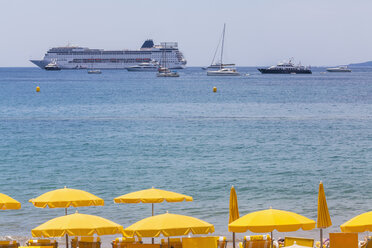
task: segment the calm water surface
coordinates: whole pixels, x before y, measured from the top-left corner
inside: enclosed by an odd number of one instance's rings
[[[339,231],[339,225],[356,215],[372,209],[372,69],[356,69],[351,73],[322,73],[325,68],[317,68],[312,75],[262,75],[254,68],[240,68],[242,72],[251,75],[232,78],[208,77],[199,67],[180,71],[181,78],[156,78],[154,74],[122,71],[105,71],[100,75],[88,75],[84,70],[74,71],[46,72],[36,68],[0,68],[0,192],[8,194],[22,202],[22,209],[17,211],[1,211],[0,216],[0,236],[8,235],[29,237],[31,229],[49,219],[64,214],[64,209],[36,209],[27,200],[50,190],[66,186],[86,190],[105,199],[105,207],[80,208],[79,212],[100,215],[121,224],[125,227],[151,214],[151,204],[113,204],[113,198],[129,192],[155,187],[188,194],[194,197],[194,202],[156,204],[156,213],[170,212],[195,216],[214,224],[218,235],[229,235],[227,231],[229,190],[232,184],[236,187],[241,215],[270,207],[293,211],[316,220],[318,183],[323,180],[333,224],[326,232]],[[300,235],[317,236],[317,230]],[[41,93],[34,92],[36,85],[41,87]],[[218,89],[217,94],[211,91],[215,85]]]

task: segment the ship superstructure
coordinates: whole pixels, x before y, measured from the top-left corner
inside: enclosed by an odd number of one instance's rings
[[[61,69],[124,69],[142,63],[153,61],[160,61],[164,58],[163,54],[166,53],[167,64],[169,68],[176,69],[181,69],[185,68],[187,62],[182,53],[179,51],[177,42],[163,42],[158,45],[154,44],[153,40],[146,40],[139,50],[114,50],[92,49],[84,47],[73,46],[57,47],[49,49],[42,60],[29,60],[33,63],[43,69],[52,61],[56,61]]]

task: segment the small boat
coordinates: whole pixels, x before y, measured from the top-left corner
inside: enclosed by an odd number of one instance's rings
[[[55,60],[54,60],[48,64],[44,67],[45,70],[52,71],[58,71],[62,69],[57,65],[57,64]]]
[[[293,60],[293,58],[292,58],[287,62],[283,62],[279,63],[276,65],[266,68],[258,68],[259,71],[263,74],[308,74],[312,74],[311,68],[307,66],[303,66],[300,64],[296,65],[292,62]]]
[[[140,71],[144,72],[151,71],[157,71],[159,67],[159,64],[155,61],[149,61],[151,62],[147,62],[141,63],[137,65],[132,66],[125,68],[129,71]]]
[[[347,66],[337,66],[339,67],[329,68],[325,69],[329,72],[351,72],[351,68],[350,70]]]
[[[237,69],[231,68],[222,68],[222,69],[214,71],[207,71],[207,75],[210,76],[238,76],[241,74],[235,70]]]
[[[207,72],[207,76],[238,76],[241,74],[234,68],[235,64],[223,64],[223,54],[224,46],[225,30],[226,24],[224,24],[222,35],[222,42],[220,56],[220,61],[217,63],[213,63],[219,47],[219,43],[218,45],[214,55],[214,57],[210,66],[206,67]],[[210,69],[218,69],[216,70],[208,70]]]
[[[101,70],[88,70],[88,74],[101,74],[102,73]]]
[[[162,52],[162,58],[160,63],[158,67],[158,70],[157,77],[179,77],[179,76],[178,72],[174,71],[171,71],[167,66],[167,58],[166,60],[167,54],[165,53],[167,53],[165,49],[163,49]]]
[[[169,70],[170,69],[162,67],[158,69],[157,77],[179,77],[179,76],[178,72]]]

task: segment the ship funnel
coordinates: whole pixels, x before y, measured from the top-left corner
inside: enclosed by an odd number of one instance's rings
[[[144,48],[153,48],[154,47],[154,43],[152,39],[149,39],[145,41],[142,46],[141,49]]]

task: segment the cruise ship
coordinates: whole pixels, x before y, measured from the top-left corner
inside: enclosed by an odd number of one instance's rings
[[[187,62],[182,53],[179,51],[177,42],[163,42],[156,46],[151,39],[145,41],[139,50],[114,50],[92,49],[84,47],[73,46],[57,47],[49,49],[42,60],[29,60],[42,69],[54,60],[61,69],[125,69],[131,66],[152,61],[156,61],[163,64],[165,62],[170,69],[181,69],[185,68]],[[168,61],[161,61],[165,59]]]

